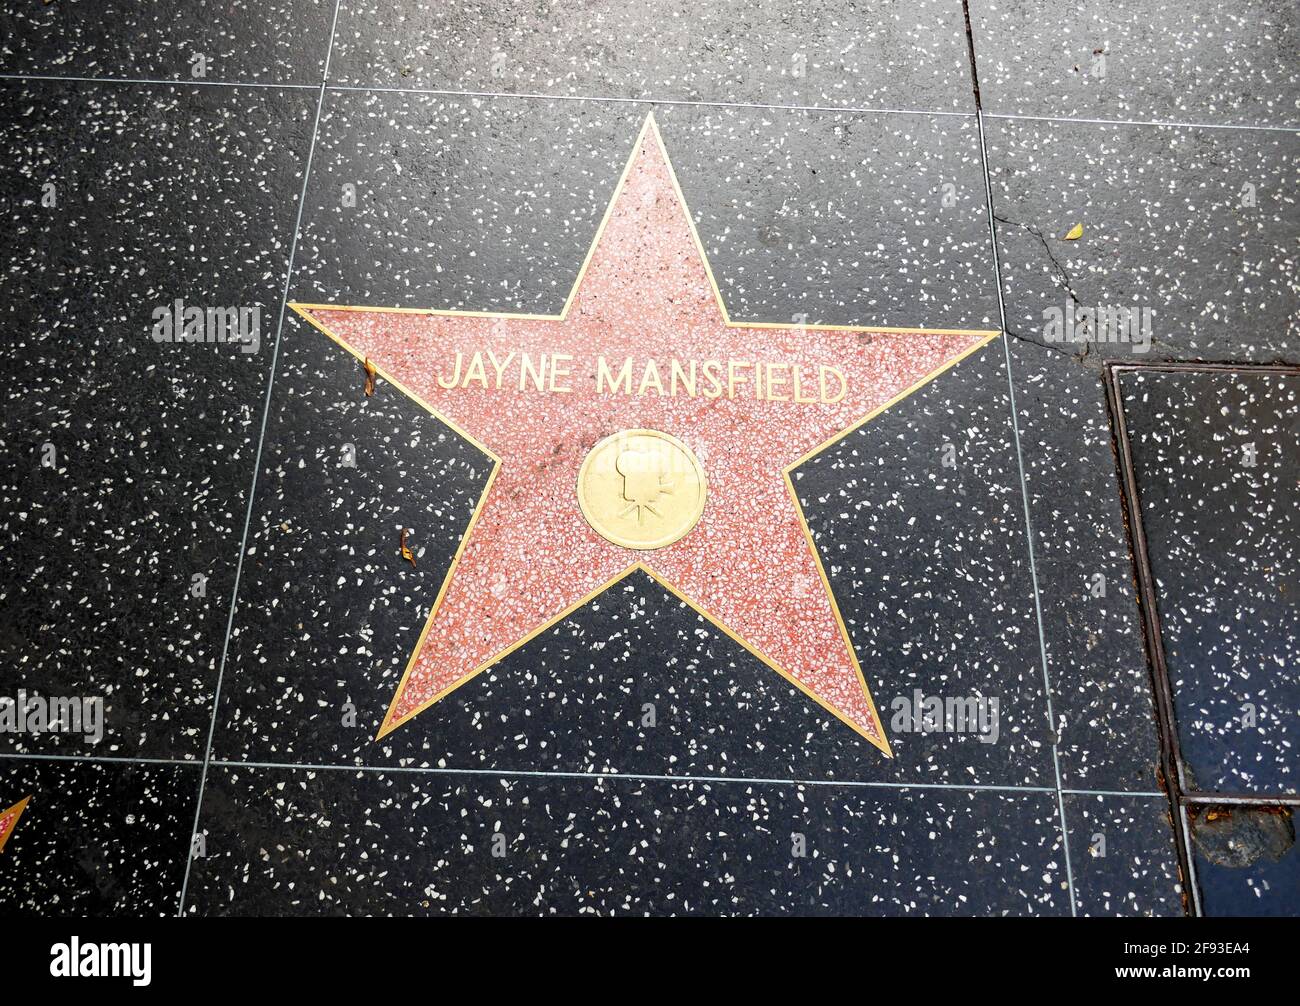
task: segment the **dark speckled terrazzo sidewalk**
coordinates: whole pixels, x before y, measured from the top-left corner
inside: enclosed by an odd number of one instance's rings
[[[1300,13],[1290,4],[1084,0],[1064,14],[1044,3],[935,0],[536,5],[312,0],[186,6],[165,18],[148,3],[114,0],[91,14],[76,5],[1,5],[0,307],[11,352],[0,444],[0,644],[6,695],[103,701],[101,730],[0,728],[0,811],[31,797],[0,849],[0,915],[637,914],[1031,915],[1297,915],[1294,822],[1300,682],[1296,513],[1300,483],[1300,207]],[[643,122],[652,112],[729,315],[748,322],[1004,332],[797,469],[792,484],[895,757],[891,758],[646,573],[622,579],[379,741],[375,737],[493,469],[487,454],[384,378],[367,397],[361,364],[288,305],[295,303],[555,315],[563,308]],[[259,345],[154,341],[155,309],[175,303],[257,309]],[[968,701],[993,717],[981,729],[923,728],[925,698]]]

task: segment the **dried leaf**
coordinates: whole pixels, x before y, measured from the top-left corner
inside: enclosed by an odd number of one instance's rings
[[[401,532],[400,541],[400,547],[401,557],[410,562],[414,568],[416,564],[415,557],[413,552],[407,545],[408,530],[404,527]]]
[[[375,380],[377,369],[367,356],[364,361],[364,366],[366,377],[364,392],[367,397],[373,396],[375,388]]]
[[[1080,239],[1083,234],[1083,225],[1080,223],[1071,228],[1065,236],[1064,240],[1074,241]]]

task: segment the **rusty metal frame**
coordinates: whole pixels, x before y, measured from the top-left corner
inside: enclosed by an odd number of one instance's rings
[[[1300,794],[1256,794],[1202,791],[1187,788],[1187,776],[1179,742],[1173,689],[1164,651],[1157,592],[1144,528],[1139,491],[1121,385],[1123,374],[1135,372],[1276,374],[1300,377],[1300,366],[1162,362],[1142,363],[1107,361],[1103,379],[1110,416],[1124,514],[1137,585],[1137,593],[1154,696],[1160,752],[1160,777],[1170,802],[1171,817],[1174,823],[1180,871],[1186,883],[1189,907],[1193,915],[1202,915],[1189,822],[1189,807],[1194,816],[1200,806],[1300,806]]]

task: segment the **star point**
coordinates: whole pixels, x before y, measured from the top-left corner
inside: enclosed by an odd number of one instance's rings
[[[15,804],[0,812],[0,851],[1,853],[16,828],[23,813],[31,799],[30,794]]]

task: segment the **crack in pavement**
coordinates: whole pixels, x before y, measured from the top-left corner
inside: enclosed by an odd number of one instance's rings
[[[1036,237],[1042,246],[1069,297],[1078,305],[1082,306],[1082,302],[1072,289],[1072,280],[1068,272],[1056,257],[1042,231],[1033,225],[1014,221],[998,215],[994,211],[993,216],[995,221],[1022,228]]]
[[[1082,344],[1082,352],[1073,352],[1061,345],[1039,340],[1023,333],[1017,332],[1007,328],[1004,333],[1015,340],[1064,356],[1092,369],[1100,369],[1102,363],[1094,356],[1090,362],[1089,357],[1093,343],[1085,340]]]

